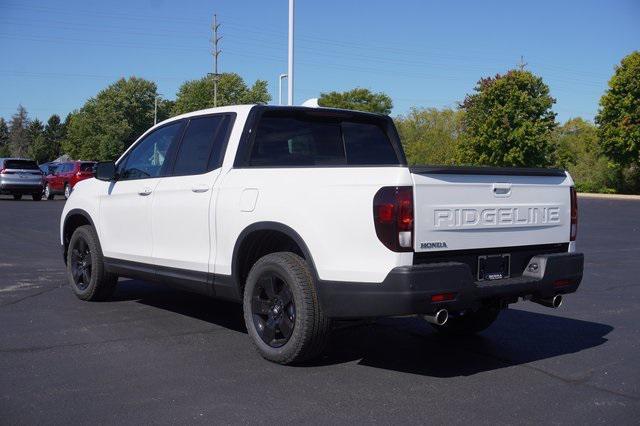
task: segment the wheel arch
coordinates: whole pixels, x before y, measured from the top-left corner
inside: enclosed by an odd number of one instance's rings
[[[307,261],[317,283],[318,277],[314,260],[308,247],[304,240],[296,230],[282,223],[270,221],[263,221],[254,223],[246,227],[239,235],[234,246],[232,257],[232,275],[239,295],[243,294],[246,278],[250,269],[259,258],[267,254],[279,251],[289,251],[298,254]],[[266,246],[262,248],[258,245],[262,242],[266,242]]]
[[[67,251],[72,234],[79,226],[88,225],[92,226],[97,230],[93,221],[89,213],[82,209],[76,208],[71,210],[66,214],[62,230],[63,256],[66,264]]]

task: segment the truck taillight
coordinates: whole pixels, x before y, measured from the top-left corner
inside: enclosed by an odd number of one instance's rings
[[[571,209],[571,214],[570,241],[574,241],[576,240],[578,224],[578,216],[577,195],[575,187],[570,187]]]
[[[374,197],[373,206],[374,222],[377,236],[382,243],[388,248],[396,252],[413,251],[413,234],[414,222],[413,189],[410,185],[401,187],[384,187],[379,190]]]

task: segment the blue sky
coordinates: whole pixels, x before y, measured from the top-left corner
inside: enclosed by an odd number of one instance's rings
[[[296,104],[330,90],[345,90],[358,86],[388,93],[394,101],[394,115],[406,113],[411,107],[453,107],[470,92],[479,78],[514,68],[523,55],[528,69],[544,77],[557,101],[554,107],[560,121],[577,116],[593,119],[600,98],[617,62],[640,46],[640,0],[593,1],[397,1],[296,0]],[[274,103],[277,99],[277,75],[287,70],[287,0],[132,1],[34,1],[0,0],[0,115],[8,119],[20,103],[26,107],[31,116],[46,120],[53,112],[65,116],[118,77],[135,75],[156,81],[163,96],[172,99],[182,81],[201,77],[212,70],[210,41],[212,16],[215,11],[221,23],[221,71],[238,72],[250,83],[258,79],[267,79]]]

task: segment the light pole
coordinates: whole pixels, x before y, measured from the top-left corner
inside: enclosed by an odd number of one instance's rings
[[[283,74],[285,73],[279,75],[278,84],[278,91],[279,89],[278,96],[278,105],[282,105],[282,80],[285,78],[287,78],[287,74]]]
[[[288,89],[288,105],[293,105],[294,83],[294,68],[293,64],[294,58],[294,6],[295,0],[289,0],[289,25],[288,48]]]

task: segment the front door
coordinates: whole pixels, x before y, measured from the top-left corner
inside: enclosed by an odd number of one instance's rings
[[[166,175],[170,160],[172,143],[177,140],[182,130],[183,121],[176,121],[154,130],[137,143],[118,163],[118,180],[107,184],[101,197],[100,208],[100,239],[105,257],[151,264],[152,238],[151,211],[154,192],[162,176]]]

